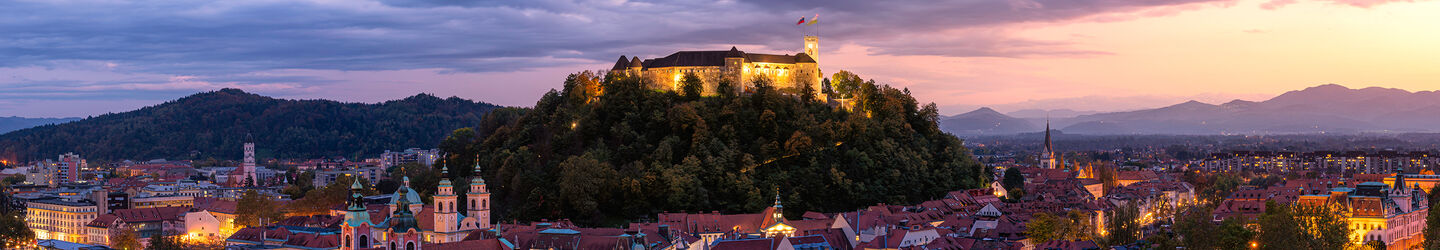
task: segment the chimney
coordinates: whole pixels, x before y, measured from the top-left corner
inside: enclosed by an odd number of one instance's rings
[[[669,225],[665,225],[663,224],[658,226],[658,235],[663,239],[668,242],[672,241],[673,239],[671,238],[672,234],[670,231],[670,229]]]

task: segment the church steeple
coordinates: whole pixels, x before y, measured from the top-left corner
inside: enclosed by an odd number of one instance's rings
[[[1052,142],[1051,131],[1050,123],[1047,118],[1044,134],[1044,141],[1043,150],[1041,154],[1041,159],[1042,168],[1054,169],[1059,167],[1056,163],[1056,158],[1055,153]]]
[[[433,200],[433,207],[434,211],[433,220],[434,230],[437,235],[431,239],[431,242],[440,243],[458,241],[455,234],[460,228],[456,205],[457,197],[453,191],[453,184],[448,177],[448,166],[445,162],[446,157],[442,156],[441,160],[442,168],[442,179],[438,185],[437,192]]]
[[[368,248],[371,246],[370,227],[373,225],[366,207],[362,193],[363,187],[359,181],[359,177],[355,176],[352,180],[349,199],[344,217],[344,222],[341,226],[341,232],[344,243],[340,249],[345,250]]]
[[[776,188],[775,205],[774,203],[775,211],[774,217],[775,216],[777,221],[782,221],[784,220],[783,215],[783,206],[781,202],[779,190],[780,189]]]
[[[480,163],[478,154],[475,159],[475,164],[473,167],[473,176],[470,183],[469,191],[467,195],[468,208],[467,215],[474,218],[478,221],[478,229],[486,229],[491,228],[490,215],[490,194],[487,189],[485,181],[482,176]]]

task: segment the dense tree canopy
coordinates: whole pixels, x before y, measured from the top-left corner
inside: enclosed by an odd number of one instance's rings
[[[341,156],[347,157],[368,156],[388,150],[400,150],[412,147],[431,147],[438,144],[451,130],[479,123],[484,114],[498,106],[456,98],[443,99],[425,94],[377,104],[347,103],[324,100],[287,100],[270,98],[233,89],[202,93],[133,111],[103,115],[75,122],[24,129],[0,135],[0,158],[31,160],[49,158],[68,152],[75,152],[92,159],[239,159],[247,134],[253,135],[260,157],[299,158]]]
[[[1046,213],[1036,213],[1026,225],[1026,236],[1037,244],[1058,240],[1074,241],[1079,240],[1093,240],[1095,232],[1090,227],[1090,219],[1088,215],[1077,210],[1071,210],[1063,216],[1057,216]]]
[[[144,248],[139,242],[138,233],[132,228],[126,227],[121,229],[113,231],[109,238],[109,246],[114,249],[123,250],[139,250]]]
[[[546,93],[531,110],[495,111],[478,128],[457,130],[440,145],[453,162],[468,165],[475,154],[496,198],[497,214],[508,219],[572,218],[581,223],[611,225],[665,211],[690,211],[757,212],[772,203],[778,189],[788,213],[796,215],[808,210],[842,211],[876,203],[907,204],[940,197],[949,191],[982,186],[988,175],[956,137],[939,131],[936,122],[938,115],[935,105],[921,105],[905,91],[868,82],[856,87],[856,107],[851,111],[803,95],[816,90],[773,88],[764,78],[747,84],[746,93],[691,98],[677,92],[648,90],[637,78],[605,77],[587,72],[569,76],[563,90]],[[451,167],[452,178],[469,176],[468,167]]]
[[[266,225],[276,222],[284,218],[284,213],[280,206],[274,198],[260,194],[254,190],[247,190],[237,202],[236,209],[236,217],[233,222],[238,226],[249,227],[254,227]]]
[[[299,215],[306,216],[328,214],[330,210],[345,203],[350,198],[351,186],[353,183],[355,176],[345,175],[337,176],[336,180],[323,187],[316,188],[308,191],[304,196],[285,205],[289,215]],[[361,195],[375,195],[379,194],[365,178],[359,178],[362,185]]]

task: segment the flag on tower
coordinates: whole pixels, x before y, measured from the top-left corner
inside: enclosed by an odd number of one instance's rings
[[[805,19],[807,18],[803,17],[795,24],[797,25],[806,24],[806,20]]]
[[[817,14],[807,23],[806,24],[807,26],[816,24],[818,21],[818,14]],[[803,23],[804,19],[802,16],[802,21]]]

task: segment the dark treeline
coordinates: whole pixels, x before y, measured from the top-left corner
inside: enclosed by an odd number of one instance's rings
[[[69,123],[36,127],[0,135],[0,159],[31,160],[51,158],[67,152],[75,152],[86,158],[103,160],[164,158],[171,159],[240,159],[246,134],[252,134],[261,158],[303,158],[336,156],[353,157],[371,157],[385,150],[397,150],[412,147],[434,147],[454,129],[479,123],[484,114],[498,106],[456,98],[443,99],[425,94],[377,104],[346,103],[324,100],[287,100],[270,98],[233,89],[225,89],[194,95],[129,112],[108,114]]]
[[[687,75],[679,92],[649,90],[639,80],[585,73],[570,75],[563,90],[546,93],[532,109],[503,109],[490,113],[480,126],[457,130],[439,146],[449,154],[452,178],[467,178],[476,155],[495,198],[499,218],[525,221],[549,218],[569,218],[588,225],[617,225],[624,221],[643,220],[663,211],[718,211],[732,213],[753,213],[773,204],[778,192],[790,217],[808,211],[844,211],[878,203],[909,204],[942,197],[946,191],[982,186],[988,175],[956,137],[939,131],[935,105],[920,105],[907,91],[856,79],[836,83],[838,94],[853,96],[857,107],[853,112],[815,100],[813,88],[777,89],[764,80],[742,85],[720,80],[718,95],[702,96],[698,79]]]

